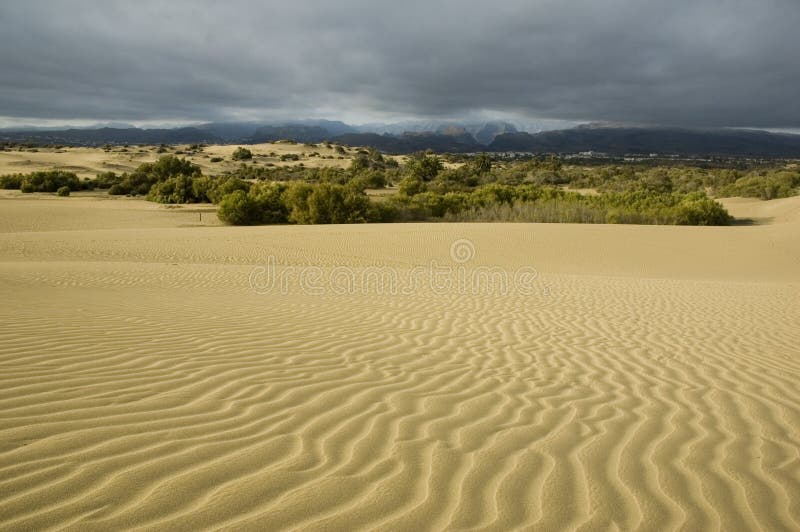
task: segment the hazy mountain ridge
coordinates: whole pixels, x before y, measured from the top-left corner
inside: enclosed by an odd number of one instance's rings
[[[800,156],[800,135],[752,130],[722,129],[696,129],[631,126],[608,124],[588,124],[571,128],[532,133],[519,130],[509,122],[495,121],[467,124],[431,121],[415,123],[417,127],[434,128],[390,133],[397,126],[373,124],[375,131],[366,131],[364,126],[352,126],[342,122],[325,120],[299,120],[267,124],[256,122],[209,123],[197,126],[168,129],[113,128],[52,130],[0,131],[0,141],[92,146],[108,144],[146,144],[227,143],[250,144],[287,139],[309,143],[329,141],[355,146],[367,146],[391,153],[410,153],[429,149],[438,152],[502,152],[567,153],[596,152],[617,156],[629,154],[750,156],[795,158]]]
[[[201,136],[214,141],[234,143],[253,143],[287,139],[303,142],[318,142],[349,134],[374,134],[398,137],[416,134],[454,136],[471,135],[472,142],[487,145],[500,133],[519,131],[512,123],[501,121],[487,121],[463,123],[448,121],[409,121],[394,123],[376,123],[361,125],[352,125],[339,121],[309,119],[265,122],[261,121],[216,122],[182,127],[145,129],[126,124],[98,124],[94,127],[87,126],[75,127],[53,127],[23,126],[15,128],[0,128],[0,138],[5,140],[45,142],[58,137],[65,143],[85,144],[102,143],[135,143],[140,141],[135,139],[166,136],[179,138],[176,142],[193,142]],[[169,135],[165,131],[175,131]],[[84,133],[96,131],[101,133]]]
[[[785,157],[800,157],[800,135],[782,134],[756,130],[712,129],[694,129],[655,127],[595,126],[590,125],[563,130],[550,131],[533,134],[522,132],[502,134],[495,138],[488,150],[497,152],[572,153],[592,151],[612,155],[639,154],[654,154],[748,156]]]
[[[464,132],[452,134],[447,134],[431,132],[407,132],[400,135],[395,135],[371,133],[352,133],[333,137],[333,141],[352,146],[364,146],[373,147],[379,150],[391,153],[410,153],[429,149],[438,152],[466,152],[485,151],[487,147],[477,143],[469,133]]]

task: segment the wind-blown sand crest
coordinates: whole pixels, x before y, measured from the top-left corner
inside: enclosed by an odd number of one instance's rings
[[[522,224],[408,224],[340,226],[220,227],[212,214],[121,199],[20,197],[11,193],[0,201],[0,530],[222,529],[282,530],[606,530],[798,530],[800,522],[800,197],[772,202],[725,200],[732,212],[757,224],[715,228]],[[449,268],[453,287],[420,284],[391,294],[385,279],[361,282],[364,271],[407,279],[412,269]],[[458,283],[458,273],[479,270],[510,273],[536,270],[521,290]],[[309,271],[327,281],[338,272],[351,272],[357,283],[342,293],[301,284],[300,276]],[[254,290],[250,283],[274,263],[276,276],[290,271],[285,289]],[[458,241],[470,246],[468,260],[450,253]]]

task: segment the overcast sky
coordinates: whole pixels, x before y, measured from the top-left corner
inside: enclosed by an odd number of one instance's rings
[[[800,128],[800,0],[604,0],[302,1],[56,1],[29,0],[0,2],[0,123],[111,121],[162,123],[236,119],[337,118],[355,123],[382,120],[503,116],[579,121],[605,121],[700,126]]]

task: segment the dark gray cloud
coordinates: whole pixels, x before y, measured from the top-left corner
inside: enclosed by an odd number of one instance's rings
[[[493,112],[538,118],[715,126],[800,127],[800,3],[796,0],[543,0],[480,2],[461,0],[389,2],[366,1],[188,2],[33,1],[0,3],[0,116],[55,120],[203,120],[337,116],[352,120],[415,117],[446,117]]]

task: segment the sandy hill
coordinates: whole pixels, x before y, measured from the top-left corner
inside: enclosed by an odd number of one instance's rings
[[[163,155],[174,155],[187,159],[200,166],[204,174],[213,175],[234,170],[244,162],[261,166],[287,166],[302,163],[306,166],[317,167],[333,166],[338,167],[348,166],[357,149],[347,148],[343,154],[322,144],[312,145],[278,142],[245,146],[253,153],[254,159],[247,161],[235,161],[230,157],[240,145],[211,145],[194,152],[188,145],[170,146],[159,151],[159,146],[116,146],[109,149],[86,147],[46,147],[0,151],[0,175],[31,172],[41,170],[59,169],[75,172],[80,178],[94,178],[98,173],[112,171],[117,173],[130,172],[144,162],[153,162]],[[298,154],[298,160],[281,160],[281,155]],[[222,158],[212,163],[211,158]]]

